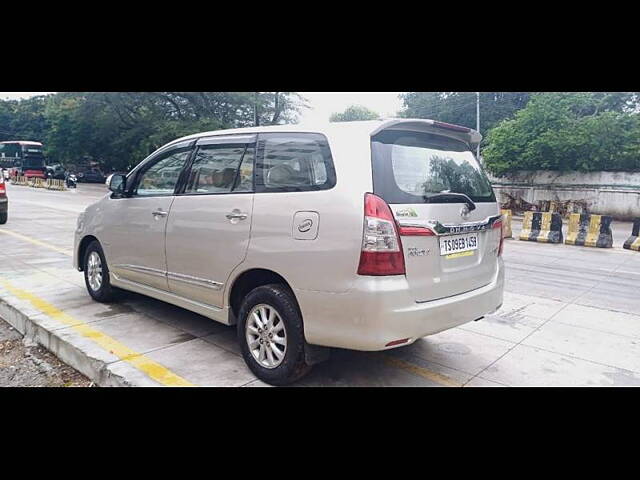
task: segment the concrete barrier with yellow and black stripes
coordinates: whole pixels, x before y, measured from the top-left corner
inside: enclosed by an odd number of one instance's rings
[[[66,188],[64,180],[56,179],[48,179],[46,183],[46,188],[49,190],[57,190],[61,191],[66,190]]]
[[[35,188],[45,188],[46,186],[45,179],[39,178],[33,178],[32,181],[31,186]]]
[[[548,212],[525,212],[522,229],[519,236],[519,240],[540,242],[545,243],[562,243],[563,239],[562,226],[562,218],[560,214]]]
[[[512,210],[501,210],[503,226],[503,238],[512,238],[512,229],[511,225],[512,219]]]
[[[636,218],[633,223],[632,235],[627,240],[624,244],[623,248],[640,252],[640,218]]]
[[[572,245],[603,248],[613,248],[613,238],[611,228],[612,217],[608,216],[587,214],[570,214],[569,227],[565,244]]]

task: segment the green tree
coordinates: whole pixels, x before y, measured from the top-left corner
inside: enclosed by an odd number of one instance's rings
[[[65,92],[21,101],[0,101],[0,138],[4,140],[17,139],[42,141],[45,146],[45,153],[49,158],[69,164],[77,164],[88,158],[97,162],[107,169],[126,169],[136,164],[159,147],[174,139],[197,132],[222,129],[295,122],[300,109],[306,106],[305,99],[292,92]]]
[[[351,121],[374,120],[380,118],[380,115],[374,111],[366,107],[358,105],[352,105],[345,109],[345,111],[341,113],[333,113],[330,117],[330,122],[347,122]]]
[[[501,175],[512,171],[546,169],[563,171],[628,170],[640,170],[640,118],[638,114],[638,96],[634,93],[541,93],[533,95],[527,106],[515,114],[514,118],[503,121],[488,133],[487,146],[484,150],[484,159],[487,166],[494,174]]]

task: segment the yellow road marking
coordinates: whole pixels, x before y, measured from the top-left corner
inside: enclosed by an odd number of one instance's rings
[[[396,358],[386,354],[383,358],[384,358],[385,363],[409,372],[445,386],[450,386],[461,387],[462,385],[445,376],[427,369]]]
[[[72,252],[68,250],[62,249],[41,241],[27,236],[13,231],[5,228],[1,228],[0,233],[1,233],[15,237],[32,244],[46,248],[68,256],[72,256]]]
[[[46,301],[27,291],[16,287],[0,277],[0,284],[16,297],[30,302],[34,307],[48,316],[62,323],[71,327],[80,334],[96,343],[104,349],[148,375],[152,379],[166,386],[195,386],[183,378],[172,372],[162,365],[133,350],[111,337],[91,327],[87,324],[65,313]]]

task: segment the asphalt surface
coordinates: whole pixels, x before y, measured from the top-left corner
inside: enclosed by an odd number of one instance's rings
[[[506,279],[505,302],[500,311],[481,320],[417,341],[414,345],[390,351],[370,353],[336,350],[329,361],[316,367],[298,386],[419,386],[640,385],[640,253],[624,250],[620,247],[631,231],[631,223],[614,222],[614,249],[603,249],[507,240],[505,246]],[[75,328],[69,318],[93,329],[79,344],[109,365],[110,371],[127,376],[132,385],[169,385],[176,377],[195,385],[264,386],[245,367],[235,341],[235,330],[185,310],[136,294],[126,294],[119,303],[107,306],[92,302],[84,289],[82,274],[73,270],[70,257],[77,214],[107,192],[103,185],[80,184],[76,191],[56,192],[9,185],[9,222],[0,228],[0,298],[31,298],[30,302],[18,299],[47,328],[65,333]],[[173,375],[153,376],[153,371],[118,353],[123,345]],[[33,298],[46,299],[48,307],[39,308]],[[515,219],[512,229],[516,238],[522,225]],[[65,317],[66,326],[54,322]],[[109,344],[101,335],[118,343]]]

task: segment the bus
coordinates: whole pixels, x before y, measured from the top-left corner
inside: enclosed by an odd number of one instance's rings
[[[10,177],[22,176],[30,178],[46,178],[46,162],[43,153],[43,146],[41,142],[25,141],[6,141],[0,143],[0,168],[9,170]]]

